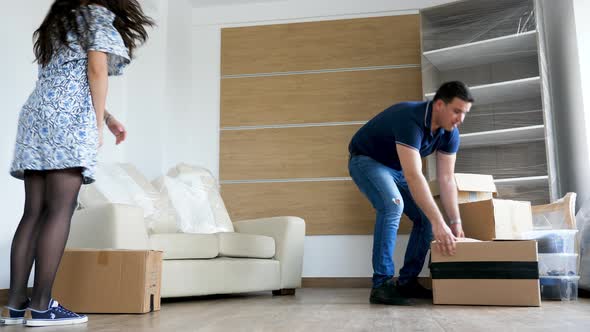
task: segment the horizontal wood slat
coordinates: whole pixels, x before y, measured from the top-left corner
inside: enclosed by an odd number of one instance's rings
[[[421,68],[399,68],[392,69],[296,75],[223,79],[221,83],[221,126],[244,126],[331,122],[366,121],[394,103],[405,101],[422,99],[421,76]]]
[[[231,218],[235,221],[256,218],[279,216],[297,216],[305,219],[307,235],[355,235],[372,234],[375,220],[375,213],[369,202],[360,192],[352,181],[322,181],[320,182],[259,183],[222,184],[221,188],[223,198]],[[404,216],[400,225],[399,233],[408,233],[411,229],[411,222]]]
[[[221,68],[222,75],[230,75],[260,73],[329,69],[406,64],[420,64],[420,49],[419,14],[382,17],[284,24],[221,29],[221,47],[222,51]]]
[[[339,126],[291,128],[248,130],[233,130],[221,132],[221,145],[220,176],[221,180],[277,179],[294,178],[348,177],[348,145],[352,137],[362,125],[343,125]]]

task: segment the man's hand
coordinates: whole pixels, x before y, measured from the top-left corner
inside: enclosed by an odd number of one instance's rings
[[[454,255],[456,246],[455,241],[456,243],[456,238],[450,228],[443,222],[433,224],[433,233],[436,243],[438,250],[444,255]]]
[[[124,141],[126,138],[127,133],[125,128],[122,123],[113,117],[111,117],[107,125],[112,134],[115,136],[117,145]]]
[[[464,232],[460,223],[456,224],[454,224],[450,226],[451,230],[453,234],[456,238],[464,238],[465,236]]]

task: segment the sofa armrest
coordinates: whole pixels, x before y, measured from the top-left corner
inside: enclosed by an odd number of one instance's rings
[[[280,261],[281,277],[281,288],[297,288],[301,287],[305,231],[305,221],[299,217],[285,216],[283,217],[278,217],[255,219],[239,221],[233,223],[236,232],[241,233],[263,235],[274,238],[275,242],[275,259]]]
[[[143,211],[140,207],[122,204],[108,204],[75,211],[73,216],[69,238],[67,244],[67,248],[124,249],[149,249],[149,242],[146,227],[144,222]]]

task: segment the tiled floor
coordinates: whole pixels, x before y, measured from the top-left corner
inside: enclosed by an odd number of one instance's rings
[[[165,301],[160,312],[142,315],[90,315],[89,324],[56,328],[37,328],[40,332],[59,331],[304,331],[492,331],[496,332],[517,331],[590,331],[590,299],[581,299],[576,302],[546,302],[539,308],[494,307],[476,306],[434,306],[426,301],[410,307],[398,307],[368,304],[369,289],[314,289],[300,289],[295,296],[273,297],[270,292],[231,296],[194,298]],[[1,327],[2,332],[13,332],[26,330],[22,327]]]

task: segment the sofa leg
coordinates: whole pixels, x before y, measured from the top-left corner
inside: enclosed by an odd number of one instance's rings
[[[291,289],[285,289],[273,290],[272,293],[273,295],[278,296],[291,295],[295,295],[295,289],[293,288]]]

